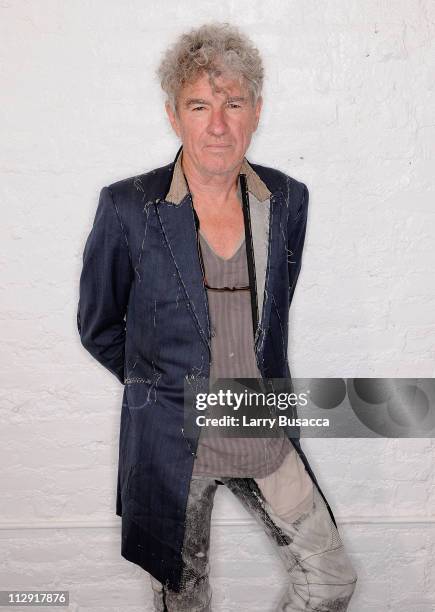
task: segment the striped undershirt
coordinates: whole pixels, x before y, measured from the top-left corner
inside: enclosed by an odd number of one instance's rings
[[[215,291],[207,289],[210,320],[212,334],[211,343],[210,387],[217,378],[262,378],[256,362],[252,326],[252,317],[250,291]],[[264,477],[274,472],[283,462],[288,453],[293,450],[293,446],[281,428],[279,437],[226,438],[222,437],[200,436],[198,441],[197,456],[194,462],[193,475],[202,476]],[[225,259],[216,254],[200,230],[199,239],[207,282],[212,287],[240,287],[249,285],[249,280],[245,240],[244,236],[232,257]]]

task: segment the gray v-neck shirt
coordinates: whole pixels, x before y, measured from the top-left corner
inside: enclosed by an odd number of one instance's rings
[[[214,291],[207,288],[207,293],[212,336],[211,343],[210,383],[219,378],[262,378],[255,359],[250,290],[230,291]],[[261,478],[270,474],[276,470],[293,447],[281,428],[279,437],[226,438],[222,437],[199,436],[197,455],[194,462],[193,475],[210,476],[257,477]],[[207,284],[212,287],[241,287],[249,285],[249,279],[245,241],[244,236],[231,258],[225,259],[216,254],[199,229],[199,238]]]

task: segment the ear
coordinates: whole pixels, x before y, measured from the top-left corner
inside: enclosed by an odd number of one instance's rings
[[[259,97],[256,103],[254,111],[255,114],[254,131],[257,129],[260,117],[263,101],[262,96],[259,96]]]
[[[175,132],[180,139],[180,130],[178,122],[178,119],[176,115],[173,111],[169,102],[167,100],[165,103],[165,109],[172,127]]]

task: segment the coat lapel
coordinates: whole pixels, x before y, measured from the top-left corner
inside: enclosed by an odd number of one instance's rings
[[[256,333],[257,336],[262,325],[263,317],[264,296],[265,292],[269,253],[270,215],[270,201],[260,202],[250,194],[249,199],[249,203],[251,227],[253,254],[255,266],[256,289],[258,309],[258,323]]]
[[[257,207],[257,210],[251,212],[254,255],[256,267],[257,284],[259,311],[261,315],[255,337],[255,349],[257,353],[261,353],[269,323],[273,293],[274,274],[272,272],[274,265],[279,257],[279,243],[278,234],[280,230],[280,207],[282,195],[279,191],[271,195],[269,202],[260,204],[263,208]]]
[[[180,203],[175,205],[164,200],[160,201],[156,208],[160,221],[165,239],[170,250],[181,283],[185,292],[187,303],[202,339],[207,347],[211,352],[210,337],[210,329],[206,291],[204,287],[198,252],[197,234],[193,206],[190,196],[186,195]]]
[[[267,202],[259,202],[254,198],[250,197],[250,210],[252,237],[256,275],[256,283],[259,317],[258,325],[255,335],[255,349],[257,353],[261,354],[270,316],[273,292],[273,284],[274,276],[272,272],[275,263],[279,257],[279,243],[278,234],[280,230],[280,221],[279,216],[282,194],[278,191],[273,193]]]

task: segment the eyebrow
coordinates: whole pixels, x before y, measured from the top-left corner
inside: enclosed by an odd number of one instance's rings
[[[198,104],[209,105],[209,104],[210,103],[203,99],[197,98],[187,98],[185,102],[184,103],[185,108],[187,108],[192,105]],[[245,102],[247,98],[243,96],[232,96],[227,98],[226,102]]]

